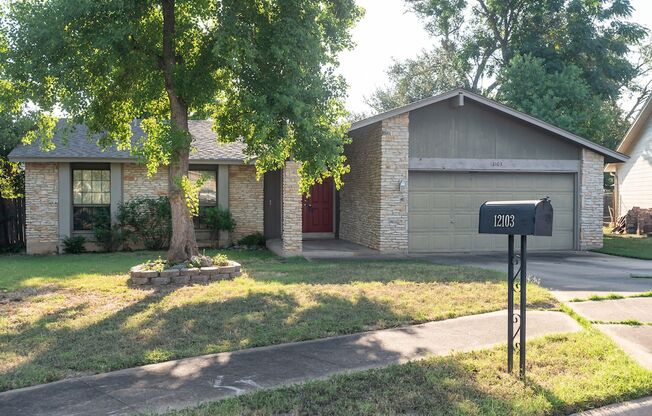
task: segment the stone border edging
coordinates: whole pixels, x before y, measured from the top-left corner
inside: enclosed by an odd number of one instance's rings
[[[167,269],[160,271],[142,270],[142,265],[133,266],[130,270],[130,279],[133,284],[138,285],[144,285],[151,284],[157,286],[172,284],[178,284],[183,285],[188,284],[207,283],[210,281],[215,281],[232,279],[241,275],[241,264],[230,260],[227,266],[215,266],[195,268]]]

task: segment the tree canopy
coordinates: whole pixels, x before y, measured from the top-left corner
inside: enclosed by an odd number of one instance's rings
[[[334,72],[339,52],[351,46],[349,30],[362,13],[353,0],[93,0],[11,0],[2,27],[8,41],[8,73],[28,98],[43,110],[39,130],[51,130],[55,125],[45,117],[56,109],[62,110],[75,122],[84,122],[92,133],[103,134],[99,144],[129,149],[132,119],[141,119],[148,138],[134,150],[144,159],[151,173],[166,165],[170,170],[170,198],[174,221],[169,259],[179,260],[197,253],[190,208],[182,202],[194,188],[187,178],[188,157],[192,149],[186,120],[195,113],[210,115],[220,141],[244,140],[246,154],[255,159],[258,174],[281,167],[289,157],[300,162],[301,189],[306,191],[313,182],[332,175],[338,187],[347,168],[343,154],[346,127],[343,100],[346,85]],[[40,137],[42,146],[49,147],[48,134],[34,134],[30,138]]]
[[[607,145],[613,144],[613,138],[604,138],[604,122],[586,118],[571,106],[579,102],[568,96],[571,86],[581,89],[586,113],[607,111],[613,125],[617,126],[616,138],[621,136],[624,116],[615,105],[625,89],[640,94],[649,94],[649,86],[646,91],[635,82],[645,67],[630,61],[630,54],[640,46],[647,33],[645,28],[630,21],[632,8],[629,0],[405,0],[408,7],[420,17],[434,41],[433,48],[406,62],[397,62],[389,70],[390,86],[376,91],[367,101],[375,110],[380,111],[443,92],[458,85],[503,101],[519,109],[530,112],[550,122],[559,123],[577,133]],[[526,76],[524,67],[534,70],[538,76]],[[539,97],[542,101],[539,108],[533,104]],[[565,123],[573,114],[579,119]],[[558,92],[556,82],[563,82]],[[515,88],[525,88],[520,94]],[[511,89],[501,93],[502,88]]]
[[[19,163],[9,161],[7,157],[10,152],[27,132],[33,122],[30,112],[25,111],[21,97],[13,83],[6,78],[4,59],[2,59],[7,53],[6,41],[0,35],[0,198],[16,198],[24,195],[24,172]]]

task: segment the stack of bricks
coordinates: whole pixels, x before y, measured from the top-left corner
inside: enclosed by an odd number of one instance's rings
[[[166,269],[161,271],[149,270],[143,270],[142,265],[133,267],[130,271],[131,282],[135,285],[145,285],[150,284],[159,286],[162,285],[175,284],[180,285],[201,283],[205,284],[211,281],[215,281],[232,279],[241,275],[241,264],[231,261],[225,266],[215,266],[196,268],[178,268]]]

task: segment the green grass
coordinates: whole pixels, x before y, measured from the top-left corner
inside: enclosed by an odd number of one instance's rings
[[[0,286],[11,292],[0,293],[0,391],[72,377],[185,357],[371,330],[499,310],[505,308],[506,282],[500,273],[465,267],[438,265],[415,260],[375,261],[308,261],[301,259],[284,260],[265,252],[227,251],[228,256],[243,264],[244,274],[234,280],[187,287],[141,288],[129,286],[126,271],[134,265],[162,254],[149,252],[30,257],[26,256],[4,256],[0,258]],[[549,293],[535,285],[528,285],[528,299],[531,307],[549,308],[558,306]]]
[[[178,416],[298,414],[345,415],[370,414],[426,414],[460,416],[498,415],[529,416],[564,415],[612,403],[649,395],[652,390],[652,373],[641,368],[604,335],[596,330],[588,328],[579,333],[551,336],[528,343],[527,383],[525,387],[515,376],[505,373],[506,349],[502,348],[428,359],[387,368],[336,376],[329,379],[268,391],[263,391],[168,414]]]
[[[650,260],[652,260],[652,238],[619,236],[611,234],[605,234],[603,241],[603,248],[594,251],[602,253],[619,256]]]
[[[647,291],[649,292],[644,292],[632,295],[625,296],[613,293],[605,295],[591,295],[588,299],[580,298],[574,298],[569,301],[575,303],[581,302],[594,301],[616,300],[632,298],[652,297],[652,291]]]

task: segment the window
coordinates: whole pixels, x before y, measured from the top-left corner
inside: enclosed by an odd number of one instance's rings
[[[90,231],[95,223],[101,220],[110,221],[110,170],[106,169],[73,169],[73,231]]]
[[[205,212],[206,208],[217,206],[217,176],[215,170],[194,170],[189,172],[188,176],[191,181],[195,182],[201,178],[204,180],[199,192],[199,216],[195,217],[194,218],[195,229],[207,229],[207,225],[205,223]]]

